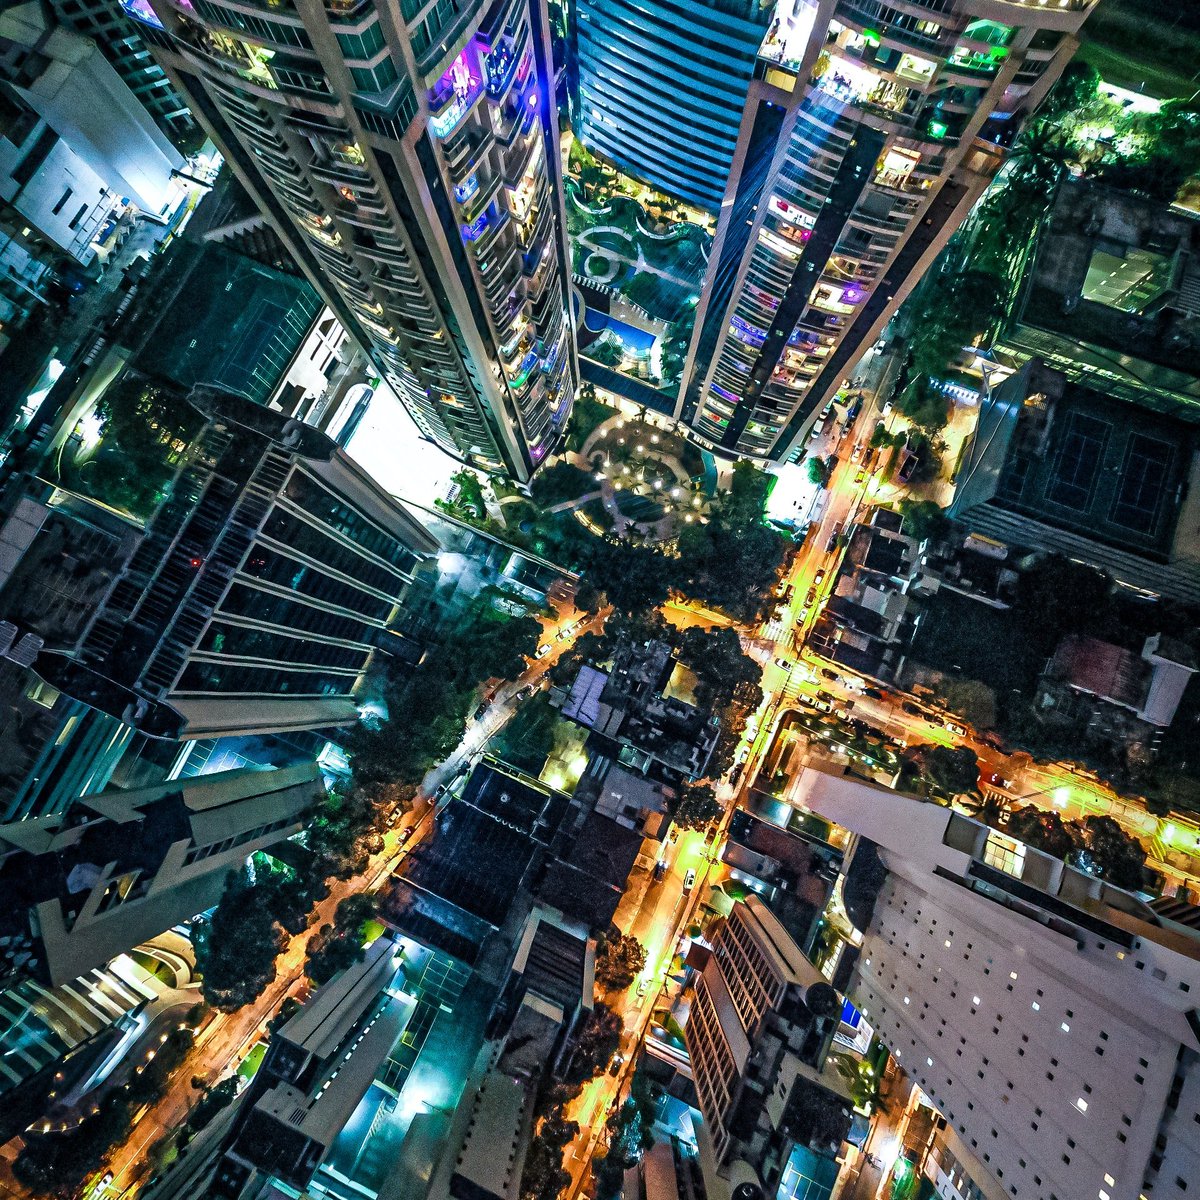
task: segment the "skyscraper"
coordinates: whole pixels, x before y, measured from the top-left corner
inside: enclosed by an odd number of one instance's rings
[[[743,108],[754,75],[758,51],[771,19],[771,8],[753,0],[719,0],[687,5],[626,0],[578,0],[572,16],[572,70],[575,93],[575,132],[588,149],[663,192],[714,212],[720,207],[737,146]]]
[[[107,388],[104,401],[119,412],[153,408],[160,433],[175,411],[192,411],[189,433],[179,437],[177,472],[144,516],[144,526],[114,513],[108,493],[89,500],[35,480],[26,481],[0,534],[7,552],[0,580],[1,631],[16,655],[53,689],[155,737],[175,739],[319,729],[354,721],[363,678],[397,615],[414,569],[437,545],[411,515],[352,462],[326,435],[248,400],[213,391],[193,393],[194,409],[164,386],[128,370]],[[100,456],[122,459],[130,447],[118,440]]]
[[[1055,6],[981,0],[922,0],[899,11],[874,0],[793,0],[776,8],[743,116],[735,171],[728,182],[677,411],[704,443],[723,453],[783,459],[949,238],[999,166],[1015,120],[1038,104],[1071,56],[1093,0],[1065,0]]]
[[[1200,910],[1180,900],[1145,902],[1024,843],[949,809],[847,777],[808,769],[801,778],[798,797],[814,811],[858,834],[843,886],[847,911],[864,935],[851,996],[907,1073],[939,1110],[953,1133],[953,1168],[945,1157],[926,1166],[941,1196],[1121,1200],[1183,1197],[1200,1172],[1200,1013]]]
[[[145,29],[161,61],[234,170],[348,329],[363,342],[426,436],[472,465],[526,479],[555,445],[567,421],[577,376],[568,303],[568,275],[547,22],[541,0],[507,0],[387,9],[364,0],[286,0],[255,15],[207,0],[197,4],[152,0],[160,29]]]

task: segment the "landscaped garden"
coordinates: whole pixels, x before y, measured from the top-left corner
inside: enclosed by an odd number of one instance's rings
[[[695,308],[707,265],[712,239],[703,217],[593,159],[583,147],[574,142],[569,156],[566,183],[568,231],[571,237],[574,273],[583,283],[586,305],[581,332],[581,349],[598,362],[656,386],[669,386],[679,379],[694,321]]]

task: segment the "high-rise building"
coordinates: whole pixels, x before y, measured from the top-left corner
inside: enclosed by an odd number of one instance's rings
[[[715,213],[719,209],[738,145],[739,127],[761,44],[772,18],[772,8],[755,0],[715,0],[683,5],[650,0],[580,0],[573,6],[571,59],[575,133],[588,149],[665,193]]]
[[[1176,899],[1148,903],[1060,860],[952,810],[845,776],[808,769],[797,792],[807,807],[857,834],[842,888],[847,912],[864,935],[851,996],[904,1069],[953,1130],[953,1162],[933,1156],[924,1167],[943,1197],[1129,1200],[1183,1197],[1200,1173],[1200,1023],[1200,910]]]
[[[784,1200],[805,1193],[798,1183],[820,1175],[823,1184],[830,1184],[838,1172],[834,1156],[850,1125],[852,1102],[836,1091],[838,1074],[825,1071],[826,1057],[842,1011],[842,999],[805,955],[764,902],[754,895],[736,905],[713,939],[712,955],[696,981],[686,1027],[688,1055],[703,1118],[699,1157],[712,1194],[749,1185],[746,1195],[777,1196]]]
[[[38,673],[56,688],[157,737],[191,738],[323,728],[354,721],[365,672],[400,612],[402,598],[420,560],[437,549],[434,539],[324,434],[244,399],[213,391],[191,393],[200,418],[172,484],[143,529],[118,522],[122,557],[64,562],[60,546],[67,504],[22,499],[17,515],[29,526],[45,525],[0,595],[0,604],[20,632],[30,631],[46,640],[35,662]],[[169,390],[128,371],[109,387],[125,394],[114,403],[160,403]],[[39,595],[55,598],[78,619],[62,637],[36,603]],[[97,520],[99,506],[83,506],[85,519]],[[86,600],[78,594],[87,582],[96,589]]]
[[[14,977],[29,976],[52,986],[62,985],[209,908],[219,900],[229,871],[240,867],[247,857],[301,831],[308,812],[325,796],[319,767],[311,763],[277,770],[243,769],[129,791],[114,789],[76,801],[67,811],[0,827],[0,894],[4,899],[0,981],[9,984]]]
[[[720,453],[784,459],[958,226],[997,169],[1020,116],[1038,104],[1076,48],[1076,34],[1095,0],[1067,0],[1054,6],[1002,0],[920,0],[899,10],[872,0],[790,0],[776,8],[742,120],[734,171],[727,186],[680,394],[678,414],[702,442]]]
[[[556,444],[568,418],[577,375],[568,298],[569,278],[547,20],[540,0],[508,0],[389,11],[365,0],[289,0],[252,14],[228,5],[151,0],[161,29],[145,29],[163,64],[240,179],[348,330],[364,344],[425,435],[472,465],[526,479]]]
[[[140,27],[128,14],[132,11],[143,16],[151,11],[145,0],[51,0],[51,6],[59,23],[94,41],[104,56],[168,139],[178,146],[195,140],[198,130],[195,120],[161,67],[154,59],[141,36]]]

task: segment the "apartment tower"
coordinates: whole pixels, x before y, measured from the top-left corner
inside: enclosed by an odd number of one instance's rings
[[[570,66],[576,135],[588,149],[666,194],[714,213],[719,209],[736,151],[742,114],[772,10],[755,0],[720,0],[682,5],[658,0],[577,0],[573,12]]]
[[[847,910],[864,935],[850,995],[908,1075],[945,1119],[947,1137],[923,1165],[939,1196],[949,1199],[1178,1200],[1200,1176],[1200,909],[1178,900],[1145,901],[960,813],[854,779],[809,769],[801,778],[798,796],[810,809],[858,834],[842,888]]]
[[[1035,108],[1076,49],[1078,31],[1095,0],[1025,3],[1020,0],[919,0],[894,8],[875,0],[782,0],[768,29],[746,104],[676,412],[702,442],[719,453],[782,461],[793,454],[816,413],[834,393],[962,221],[1000,165],[1021,117]]]
[[[304,0],[228,5],[211,0],[150,0],[162,29],[144,29],[163,66],[240,179],[347,329],[362,343],[428,438],[473,466],[526,480],[556,444],[568,417],[578,375],[567,296],[569,278],[547,22],[541,0],[385,5],[368,0]]]

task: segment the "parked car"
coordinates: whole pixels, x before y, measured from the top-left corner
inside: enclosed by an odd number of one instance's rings
[[[823,713],[830,713],[833,709],[833,703],[827,699],[818,698],[813,699],[813,706],[819,711]]]
[[[837,548],[839,536],[840,536],[839,527],[835,527],[831,533],[826,543],[825,550],[827,554],[833,553]]]
[[[943,722],[944,726],[948,731],[957,736],[967,736],[967,730],[965,726],[953,720],[948,719]]]
[[[535,658],[542,659],[552,651],[552,644],[547,643],[538,647]]]
[[[683,887],[684,892],[689,891],[694,887],[696,879],[696,873],[695,869],[689,869],[685,875]]]
[[[866,477],[866,467],[860,467],[855,476],[854,481],[854,485],[859,485],[863,483]]]
[[[824,420],[818,420],[811,429],[809,436],[810,439],[814,439],[818,437],[823,433],[824,427]]]
[[[485,698],[478,706],[474,712],[473,719],[477,721],[482,718],[490,707],[490,701]]]
[[[833,682],[837,682],[840,677],[837,672],[827,668],[822,668],[820,671],[820,675],[824,678]]]
[[[901,705],[902,711],[910,715],[919,716],[925,716],[924,710],[916,704],[910,701],[904,701]]]
[[[877,688],[868,686],[863,689],[863,695],[876,700],[885,700],[885,693],[881,690]]]
[[[807,608],[811,608],[815,601],[817,593],[817,588],[814,586],[809,588],[805,599],[804,606]]]
[[[776,665],[782,668],[790,673],[793,669],[793,663],[783,658],[778,658],[774,660]]]
[[[660,882],[664,878],[667,868],[667,863],[661,859],[655,862],[653,870],[653,881]]]
[[[608,1068],[608,1074],[614,1078],[618,1076],[625,1061],[625,1056],[619,1052],[615,1052],[610,1061]]]
[[[826,569],[823,568],[818,570],[814,579],[814,587],[820,587],[826,577]]]

